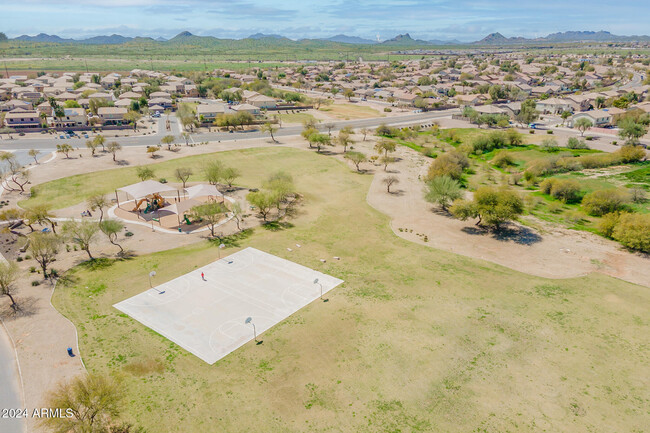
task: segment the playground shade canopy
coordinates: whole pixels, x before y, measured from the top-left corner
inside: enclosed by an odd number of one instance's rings
[[[176,188],[163,184],[157,181],[151,180],[146,180],[141,182],[117,189],[116,191],[120,191],[124,192],[133,198],[137,200],[152,194],[172,191],[176,191]]]
[[[219,192],[216,186],[208,184],[200,184],[198,185],[192,186],[184,189],[187,193],[189,198],[191,199],[195,197],[208,196],[213,196],[220,197],[224,195],[220,192]]]
[[[160,211],[167,211],[179,215],[181,215],[187,211],[194,207],[202,204],[201,202],[192,199],[188,199],[177,203],[172,204],[168,206],[161,208]]]

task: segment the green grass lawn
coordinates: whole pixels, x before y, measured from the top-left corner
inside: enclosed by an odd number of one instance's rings
[[[283,123],[292,123],[301,124],[307,121],[314,121],[316,120],[312,114],[306,113],[283,113],[278,115]]]
[[[387,217],[371,208],[365,200],[372,176],[357,174],[340,161],[305,150],[272,148],[224,152],[218,158],[243,170],[242,184],[257,186],[268,173],[288,167],[305,199],[293,228],[279,231],[260,229],[225,252],[252,246],[343,279],[346,283],[328,294],[330,303],[314,302],[262,335],[263,345],[248,344],[211,366],[113,308],[113,304],[148,288],[147,272],[155,268],[160,283],[217,259],[218,249],[208,242],[122,261],[74,268],[54,293],[53,305],[77,325],[82,356],[89,370],[122,376],[126,406],[123,417],[153,432],[507,432],[643,431],[647,425],[649,392],[647,385],[649,338],[647,308],[650,296],[648,289],[598,274],[570,280],[547,280],[409,242],[392,234]],[[98,175],[103,189],[129,182],[130,168],[88,176],[89,181]],[[75,201],[83,193],[71,183],[84,183],[77,179],[58,181],[66,201]],[[186,159],[157,164],[161,175]],[[298,242],[303,248],[286,251]]]
[[[45,205],[53,209],[59,209],[77,204],[96,194],[105,194],[112,193],[117,188],[141,181],[136,175],[136,166],[128,167],[101,171],[67,177],[37,185],[32,190],[32,196],[28,199],[20,202],[20,206],[28,208],[37,205]],[[149,165],[154,171],[157,179],[164,178],[171,182],[176,182],[174,175],[175,169],[179,167],[192,167],[194,174],[190,177],[189,182],[204,180],[202,168],[205,163],[212,160],[218,159],[226,165],[231,165],[238,168],[243,174],[235,183],[253,187],[261,187],[259,174],[268,172],[265,165],[258,165],[260,155],[266,155],[273,166],[278,166],[284,160],[289,168],[295,163],[296,154],[285,148],[272,149],[268,148],[263,150],[244,149],[238,152],[229,152],[217,154],[197,155],[154,163]]]
[[[366,106],[351,104],[334,104],[332,105],[320,108],[320,111],[326,112],[331,115],[339,119],[349,120],[352,119],[359,119],[380,117],[384,117],[384,114],[370,107]]]

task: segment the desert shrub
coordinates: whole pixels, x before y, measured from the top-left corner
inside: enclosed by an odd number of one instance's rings
[[[556,140],[552,138],[548,138],[543,140],[541,146],[540,144],[540,148],[542,151],[549,152],[555,152],[560,150],[559,146]]]
[[[548,203],[548,208],[549,212],[556,214],[562,212],[562,210],[563,206],[560,203],[556,202],[552,202]]]
[[[548,178],[541,182],[539,186],[540,187],[540,191],[545,194],[550,194],[551,190],[556,179],[550,178]]]
[[[631,189],[630,190],[630,195],[632,202],[637,203],[642,203],[646,201],[646,191],[641,188],[633,188]]]
[[[469,166],[469,160],[465,154],[457,151],[453,151],[442,154],[434,160],[429,168],[427,177],[429,181],[440,176],[447,176],[457,180],[462,177],[463,170]]]
[[[583,167],[579,159],[574,157],[560,157],[556,162],[555,167],[556,171],[560,172],[564,172],[577,171],[581,170]]]
[[[582,201],[582,206],[588,214],[595,216],[600,216],[623,209],[624,205],[630,201],[630,196],[626,191],[617,189],[608,189],[604,190],[597,190],[585,195]]]
[[[619,212],[612,212],[604,215],[599,223],[598,227],[601,233],[606,237],[611,238],[613,234],[615,228],[620,216]]]
[[[579,140],[578,138],[574,137],[570,137],[568,140],[566,147],[569,149],[589,149],[589,145],[583,140]]]
[[[502,168],[514,164],[514,160],[509,152],[502,150],[504,151],[499,151],[494,157],[491,162],[496,166]]]
[[[619,219],[612,232],[612,237],[626,247],[648,253],[650,250],[650,214],[634,214],[626,213],[620,215]]]
[[[628,163],[640,161],[645,158],[645,151],[642,146],[625,145],[616,151],[614,154],[618,156],[618,157],[622,163]]]
[[[540,185],[540,189],[543,193],[548,194],[557,199],[565,203],[579,200],[581,187],[577,181],[568,179],[560,179],[550,178],[543,181]]]
[[[473,153],[479,154],[492,151],[492,150],[509,146],[510,141],[508,133],[501,131],[494,131],[487,135],[483,135],[476,137],[472,143]]]

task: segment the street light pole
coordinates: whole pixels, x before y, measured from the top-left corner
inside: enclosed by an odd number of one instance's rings
[[[156,272],[155,271],[151,271],[149,274],[150,289],[151,288],[153,288],[152,281],[152,277],[156,275]]]

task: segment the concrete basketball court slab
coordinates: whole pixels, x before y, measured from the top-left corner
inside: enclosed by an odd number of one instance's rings
[[[313,281],[318,278],[324,294],[344,281],[253,248],[247,248],[114,305],[118,309],[187,350],[211,365],[253,338],[253,326],[244,324],[247,317],[252,317],[258,335],[320,297],[320,286]],[[205,275],[205,282],[201,277],[202,271]]]

